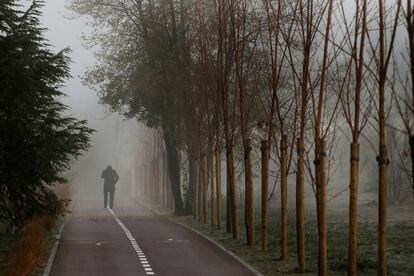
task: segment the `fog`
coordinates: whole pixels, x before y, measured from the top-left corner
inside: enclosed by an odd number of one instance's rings
[[[318,271],[318,275],[328,275],[328,271],[356,276],[357,267],[366,276],[379,267],[378,275],[386,275],[388,265],[393,275],[412,275],[413,237],[414,98],[414,61],[407,60],[414,51],[414,46],[407,47],[408,36],[414,38],[414,16],[405,22],[400,12],[405,8],[388,0],[384,10],[380,2],[362,1],[313,1],[142,0],[43,0],[39,11],[45,38],[54,53],[70,48],[70,77],[60,90],[67,96],[57,99],[69,107],[64,114],[48,110],[46,99],[31,109],[46,111],[43,117],[27,120],[35,126],[32,137],[12,130],[19,122],[11,121],[8,140],[41,141],[43,152],[36,143],[26,146],[37,155],[25,157],[23,170],[41,160],[41,168],[48,170],[60,164],[53,178],[44,177],[37,167],[30,172],[38,178],[34,189],[27,189],[30,201],[17,189],[0,190],[12,199],[1,206],[11,209],[8,221],[14,221],[15,201],[23,206],[28,218],[39,219],[28,203],[35,202],[51,219],[70,209],[71,214],[60,227],[58,253],[54,266],[65,271],[51,275],[127,274],[129,263],[134,274],[139,260],[147,275],[153,275],[150,259],[157,274],[212,275],[250,275],[223,269],[224,273],[215,273],[212,267],[221,269],[223,256],[214,254],[211,243],[185,234],[186,226],[201,232],[268,275]],[[48,85],[54,85],[67,69],[65,57],[51,54],[39,42],[20,55],[20,35],[34,41],[38,36],[37,5],[24,16],[11,16],[0,22],[9,53],[4,60],[12,62],[2,72],[11,73],[12,85],[5,84],[10,99],[24,99],[30,106],[38,102],[27,96],[32,91],[49,100],[60,93],[48,93]],[[61,127],[52,117],[61,116],[87,121],[87,127],[80,127],[75,123],[66,127],[72,138],[59,135]],[[21,102],[5,104],[12,120],[28,113]],[[20,175],[20,159],[2,158],[11,162],[12,176]],[[17,156],[26,149],[19,144],[9,143]],[[78,150],[86,149],[68,165],[67,153],[77,156]],[[47,190],[42,188],[65,180],[69,182]],[[41,66],[26,62],[27,56],[40,61]],[[16,66],[25,78],[14,78]],[[22,11],[34,2],[23,0]],[[30,187],[31,179],[18,182]],[[33,79],[46,86],[32,86]],[[387,249],[387,230],[392,238]],[[49,152],[61,154],[54,160]],[[44,189],[49,197],[38,196]],[[59,176],[62,167],[71,167]],[[48,133],[43,134],[43,125],[48,126]],[[68,207],[62,199],[72,199]],[[56,205],[45,205],[52,198]],[[19,98],[17,92],[29,92]],[[201,260],[209,261],[203,269]],[[121,229],[131,243],[132,250]]]
[[[68,176],[73,185],[81,194],[92,195],[100,194],[102,187],[100,176],[103,169],[108,165],[112,165],[118,172],[121,177],[117,189],[124,194],[130,192],[131,186],[131,173],[137,174],[137,172],[131,172],[131,168],[139,168],[137,157],[145,153],[139,150],[146,146],[139,144],[139,129],[144,130],[144,127],[134,120],[127,121],[122,115],[109,112],[104,106],[100,105],[96,92],[83,85],[81,79],[87,69],[93,66],[96,61],[92,49],[86,49],[82,44],[82,35],[89,34],[92,30],[86,23],[87,19],[75,15],[65,8],[66,0],[50,0],[45,2],[43,10],[42,23],[47,29],[46,36],[55,51],[68,47],[72,50],[71,55],[72,60],[71,69],[72,78],[67,81],[63,90],[68,96],[61,100],[71,107],[72,115],[80,119],[87,119],[89,127],[96,130],[91,140],[92,147],[78,160],[74,162]],[[333,166],[336,173],[331,176],[329,192],[330,197],[338,196],[337,200],[331,202],[340,202],[346,204],[348,196],[347,188],[349,172],[349,141],[342,132],[336,144],[333,155],[342,157],[334,159]],[[376,182],[375,165],[376,150],[365,141],[360,141],[367,150],[365,154],[361,169],[361,189],[372,189]],[[258,198],[260,194],[260,161],[257,157],[255,168],[255,193]],[[289,176],[289,196],[294,199],[295,190],[295,177],[293,173]],[[404,46],[404,35],[398,32],[396,43],[396,53],[401,52]],[[306,194],[313,206],[314,198],[311,185],[306,184]],[[225,169],[225,162],[222,162],[222,183],[226,182]],[[269,187],[271,191],[278,179],[271,176]],[[238,177],[239,189],[243,190],[243,174]],[[243,171],[242,163],[238,163],[238,170]],[[273,161],[270,169],[277,171]],[[276,198],[280,195],[276,192],[273,194]],[[256,157],[260,154],[257,148]],[[223,186],[223,194],[227,188]],[[348,5],[349,10],[354,8]]]
[[[83,194],[90,195],[101,194],[102,187],[101,172],[109,165],[116,169],[120,175],[119,192],[124,193],[128,192],[127,184],[129,183],[127,171],[129,164],[129,149],[133,149],[136,135],[137,121],[127,121],[120,115],[116,113],[110,113],[104,106],[99,104],[96,92],[83,85],[81,77],[87,69],[95,63],[93,52],[82,45],[82,35],[91,31],[83,18],[76,17],[65,8],[65,0],[47,0],[43,8],[42,25],[47,28],[46,36],[55,52],[67,47],[71,49],[70,55],[72,60],[70,67],[72,78],[66,81],[62,90],[68,96],[61,100],[70,107],[71,116],[88,121],[88,126],[96,130],[91,139],[91,149],[77,160],[73,161],[71,170],[67,173],[73,189]]]

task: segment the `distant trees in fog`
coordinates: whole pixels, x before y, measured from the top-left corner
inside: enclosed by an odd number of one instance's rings
[[[358,0],[354,1],[312,0],[289,1],[285,0],[159,0],[99,1],[73,0],[70,7],[77,13],[90,16],[95,30],[85,41],[95,46],[98,64],[89,71],[85,79],[99,94],[102,102],[111,108],[161,131],[167,155],[169,175],[174,196],[175,210],[179,215],[190,211],[202,222],[207,223],[207,193],[210,192],[211,223],[220,228],[221,194],[220,162],[224,157],[226,170],[226,230],[239,240],[237,205],[238,181],[236,163],[241,161],[244,180],[244,197],[246,240],[249,245],[254,245],[253,163],[260,160],[262,189],[261,222],[262,250],[267,251],[269,161],[276,161],[281,198],[281,259],[287,259],[287,175],[296,175],[296,214],[298,259],[299,271],[305,272],[304,184],[309,181],[316,195],[319,239],[319,275],[327,275],[327,187],[330,176],[334,143],[340,129],[350,137],[350,182],[349,275],[356,275],[357,208],[359,179],[360,139],[367,128],[376,133],[379,171],[379,275],[386,275],[386,219],[389,157],[386,130],[394,121],[387,120],[389,114],[399,114],[398,134],[404,136],[410,153],[399,152],[402,157],[414,164],[413,121],[414,116],[413,69],[401,77],[395,46],[398,32],[407,27],[408,48],[402,52],[410,70],[413,66],[414,32],[411,1]],[[189,192],[183,201],[180,174],[183,159],[188,162]],[[414,168],[405,166],[405,171],[410,179]],[[260,159],[253,153],[260,151]]]

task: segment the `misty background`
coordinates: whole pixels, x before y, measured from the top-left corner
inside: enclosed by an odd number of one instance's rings
[[[140,165],[140,155],[145,144],[141,141],[144,134],[148,129],[135,120],[126,120],[123,116],[116,113],[112,113],[104,106],[99,104],[97,92],[82,84],[82,77],[89,67],[93,66],[96,61],[92,49],[84,48],[82,36],[89,33],[93,30],[86,23],[88,18],[76,16],[65,7],[67,0],[47,0],[44,4],[41,24],[47,29],[46,36],[55,53],[68,46],[71,50],[71,79],[67,80],[62,90],[68,96],[61,100],[71,108],[72,116],[88,121],[88,126],[96,130],[91,140],[92,147],[78,160],[74,160],[71,169],[67,174],[74,192],[89,196],[101,196],[102,188],[101,171],[111,164],[121,177],[117,185],[117,194],[125,195],[130,193],[137,184],[130,182],[142,178],[136,170]],[[332,175],[329,181],[328,194],[329,204],[348,204],[349,146],[349,133],[339,132],[335,140],[335,145],[331,154],[334,159],[332,163]],[[365,198],[365,202],[371,202],[377,198],[377,164],[375,159],[377,155],[376,148],[369,140],[376,135],[371,132],[369,136],[361,140],[361,146],[367,150],[362,153],[360,192],[366,192],[371,195]],[[279,196],[277,184],[275,162],[270,162],[271,170],[269,181],[269,192],[278,200]],[[406,49],[405,30],[400,28],[396,40],[396,54]],[[256,197],[260,195],[260,165],[258,161],[254,167],[254,185]],[[311,185],[308,181],[305,185],[307,200],[307,204],[314,205],[315,199]],[[293,173],[289,178],[289,185],[288,192],[290,197],[294,197],[295,191],[295,177]],[[242,174],[239,174],[238,183],[238,201],[242,201],[243,195]],[[401,57],[395,57],[401,70],[405,71],[406,67]],[[222,181],[225,182],[225,162],[222,162]],[[236,166],[238,171],[242,171],[242,163],[238,162]],[[183,180],[183,185],[188,185],[185,174]],[[271,203],[275,208],[278,204],[274,199]],[[411,201],[409,194],[403,199]],[[224,184],[222,192],[226,194],[226,188]],[[288,204],[294,204],[293,200]],[[256,152],[257,157],[260,152]]]
[[[53,51],[57,52],[64,48],[70,48],[72,62],[70,67],[72,78],[66,81],[62,91],[68,96],[60,100],[70,107],[71,115],[79,119],[84,119],[88,121],[88,126],[96,130],[91,140],[92,147],[77,160],[73,161],[72,168],[67,174],[72,189],[84,195],[97,195],[101,196],[103,183],[100,175],[107,165],[112,165],[117,171],[120,177],[117,187],[117,193],[125,194],[129,192],[128,186],[129,182],[128,172],[132,150],[136,145],[135,140],[138,124],[135,120],[127,120],[119,114],[109,112],[104,106],[99,104],[97,94],[86,86],[82,85],[82,76],[87,69],[94,64],[95,60],[92,50],[85,48],[82,44],[82,35],[91,31],[84,19],[73,15],[65,6],[66,0],[50,0],[44,2],[43,12],[41,23],[47,29],[45,33]]]

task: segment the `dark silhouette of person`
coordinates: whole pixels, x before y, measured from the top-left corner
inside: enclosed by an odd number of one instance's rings
[[[116,171],[112,169],[112,167],[108,165],[106,169],[102,172],[101,178],[105,179],[104,180],[104,208],[107,208],[108,198],[108,194],[110,198],[109,205],[112,210],[113,209],[113,205],[115,189],[115,185],[116,183],[119,179],[119,177]]]

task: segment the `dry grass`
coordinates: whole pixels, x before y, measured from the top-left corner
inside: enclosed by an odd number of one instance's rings
[[[9,256],[7,268],[7,275],[14,276],[27,276],[34,275],[36,270],[41,264],[44,259],[46,253],[47,233],[55,226],[55,219],[48,217],[38,218],[34,219],[27,224],[22,231],[21,236],[19,240],[12,251]]]
[[[43,267],[47,261],[49,252],[54,244],[56,231],[55,227],[58,219],[51,216],[43,216],[32,220],[20,231],[14,234],[8,231],[6,224],[0,224],[0,275],[8,275],[12,276],[17,275],[41,275]],[[53,189],[59,199],[69,200],[73,195],[73,190],[69,184],[57,184]]]

